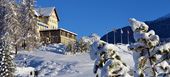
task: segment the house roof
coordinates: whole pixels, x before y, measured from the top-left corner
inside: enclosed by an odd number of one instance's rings
[[[77,34],[68,30],[61,28],[57,28],[59,29],[51,29],[39,30],[42,31],[52,31],[56,30],[57,31],[61,30],[75,35],[77,36]]]
[[[59,22],[59,18],[55,7],[46,7],[44,8],[35,8],[35,10],[34,11],[36,16],[50,16],[51,15],[53,10],[55,11],[56,15],[56,16]]]
[[[77,34],[68,30],[61,28],[57,29],[60,30],[62,30],[72,34],[77,35]]]

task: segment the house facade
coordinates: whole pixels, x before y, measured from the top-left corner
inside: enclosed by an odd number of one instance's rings
[[[75,33],[62,28],[59,28],[58,21],[59,23],[59,18],[56,10],[55,7],[48,7],[44,8],[36,8],[35,11],[35,15],[37,18],[38,32],[39,30],[41,41],[44,44],[58,43],[62,43],[67,45],[70,42],[75,42],[76,40],[76,38],[77,34]]]
[[[58,29],[58,26],[59,18],[57,14],[57,12],[55,8],[56,7],[48,7],[44,8],[36,8],[35,10],[35,14],[37,18],[37,24],[39,28],[39,30],[54,29]]]
[[[57,29],[53,29],[41,30],[40,33],[41,39],[44,44],[58,43],[62,43],[67,45],[71,42],[75,42],[76,40],[76,38],[77,34],[61,28]]]

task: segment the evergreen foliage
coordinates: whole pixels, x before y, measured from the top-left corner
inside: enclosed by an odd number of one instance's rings
[[[21,4],[16,2],[16,0],[0,0],[0,25],[1,23],[0,30],[0,77],[14,77],[15,68],[15,64],[13,63],[13,59],[17,53],[18,49],[21,45],[21,43],[26,42],[28,48],[32,48],[36,47],[37,43],[39,43],[37,39],[38,39],[36,21],[36,19],[34,15],[33,6],[34,0],[24,0],[20,1],[22,2]]]
[[[0,50],[0,77],[14,77],[15,67],[14,63],[13,62],[13,55],[9,50],[8,48],[9,46],[6,45],[7,47],[3,47],[4,45],[1,45]]]
[[[14,52],[14,49],[18,41],[19,40],[15,40],[17,39],[19,34],[16,30],[20,29],[19,28],[17,20],[15,5],[15,0],[0,0],[0,25],[1,23],[0,29],[1,33],[0,31],[0,76],[3,77],[14,77],[15,66],[13,62],[14,54],[15,53],[17,52]]]
[[[40,40],[40,34],[39,36],[38,31],[37,20],[34,13],[34,0],[21,0],[19,1],[19,5],[18,18],[19,16],[18,22],[19,22],[22,29],[22,35],[21,33],[22,41],[22,45],[24,49],[31,50],[36,47],[38,47]]]
[[[134,77],[169,77],[170,75],[170,67],[168,63],[170,47],[165,44],[166,45],[159,45],[159,36],[154,34],[156,33],[152,30],[148,31],[149,27],[143,22],[137,21],[136,19],[132,18],[133,19],[129,19],[130,24],[134,33],[134,38],[136,42],[135,43],[130,45],[129,48],[130,49],[134,51],[133,54],[134,60],[135,62]],[[168,45],[170,44],[168,43],[167,43]]]
[[[129,68],[127,66],[121,59],[117,52],[116,47],[115,45],[106,43],[102,41],[97,41],[99,42],[94,42],[97,44],[93,44],[96,48],[95,47],[97,54],[97,58],[96,58],[93,71],[96,75],[97,76],[98,76],[98,72],[97,74],[98,69],[101,69],[101,75],[99,76],[104,77],[131,77],[128,72],[129,72]]]

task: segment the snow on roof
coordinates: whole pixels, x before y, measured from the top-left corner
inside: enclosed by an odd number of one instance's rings
[[[36,16],[40,16],[40,15],[35,9],[34,12]]]
[[[34,11],[36,16],[50,16],[52,11],[54,10],[56,14],[56,16],[59,22],[59,18],[55,7],[45,7],[43,8],[35,8],[35,10]]]
[[[61,30],[71,33],[75,35],[77,35],[77,34],[68,30],[61,28],[58,29]]]
[[[57,28],[59,29],[45,29],[40,31],[44,31],[55,30],[62,30],[68,32],[72,34],[77,35],[77,34],[68,30],[61,28]]]
[[[48,29],[40,30],[41,31],[46,31],[53,30],[57,30],[59,29],[55,29],[47,28]]]
[[[35,14],[38,16],[42,15],[43,16],[50,16],[52,11],[56,8],[54,7],[47,7],[43,8],[35,8]]]

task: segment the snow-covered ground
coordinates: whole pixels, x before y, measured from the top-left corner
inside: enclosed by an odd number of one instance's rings
[[[95,73],[94,75],[93,72],[94,61],[90,59],[90,57],[89,53],[79,53],[72,55],[74,54],[65,54],[65,52],[66,51],[62,50],[64,46],[55,44],[53,45],[48,46],[44,47],[41,47],[41,48],[34,51],[29,52],[27,51],[20,51],[18,55],[17,55],[15,59],[17,66],[21,66],[34,67],[38,72],[38,77],[95,77]],[[127,46],[128,45],[117,45],[117,47],[120,51],[118,52],[120,55],[123,61],[132,68],[134,64],[132,54],[132,52],[128,51]]]

